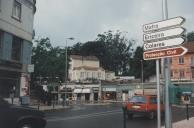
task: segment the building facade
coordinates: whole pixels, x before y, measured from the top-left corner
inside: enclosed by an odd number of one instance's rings
[[[71,55],[70,57],[69,72],[69,77],[70,81],[76,81],[76,82],[92,80],[111,80],[115,78],[115,76],[114,72],[106,71],[101,67],[100,68],[100,63],[98,58],[94,56],[87,56]]]
[[[33,27],[34,15],[36,11],[36,0],[0,0],[0,95],[4,97],[9,97],[10,90],[14,90],[15,94],[17,97],[25,95],[28,95],[29,85],[29,75],[27,71],[27,68],[30,63],[31,65],[31,59],[32,39],[34,34],[33,29]]]
[[[183,56],[179,57],[175,57],[171,58],[171,77],[172,81],[194,81],[194,42],[189,42],[185,44],[184,43],[184,48],[185,46],[188,50],[188,52]]]

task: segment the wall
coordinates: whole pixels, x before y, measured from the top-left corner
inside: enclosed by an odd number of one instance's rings
[[[7,32],[22,38],[26,40],[30,41],[32,40],[33,30],[34,12],[33,8],[28,7],[22,3],[22,10],[21,21],[18,21],[13,18],[12,17],[13,1],[15,0],[1,0],[1,4],[0,19],[0,29],[1,29]]]
[[[191,59],[194,54],[186,54],[184,57],[184,64],[179,64],[179,57],[176,57],[172,58],[171,71],[173,72],[173,76],[170,77],[173,79],[180,79],[179,70],[182,69],[184,70],[185,78],[181,78],[183,79],[190,80],[192,78],[191,65]]]

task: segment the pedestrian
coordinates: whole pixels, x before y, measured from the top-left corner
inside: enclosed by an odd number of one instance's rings
[[[10,92],[11,103],[13,104],[14,102],[15,90],[16,89],[14,85],[13,86]]]

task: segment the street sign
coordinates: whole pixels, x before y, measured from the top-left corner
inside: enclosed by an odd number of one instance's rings
[[[144,51],[156,49],[161,49],[162,48],[175,46],[180,45],[185,41],[183,38],[175,38],[173,39],[165,40],[161,41],[148,43],[144,43]]]
[[[183,22],[186,20],[182,17],[177,17],[170,19],[166,20],[153,23],[147,24],[143,26],[143,30],[144,32],[148,32],[162,29],[171,27],[176,26],[183,24]]]
[[[152,33],[148,34],[144,34],[143,37],[144,42],[155,40],[158,40],[170,37],[179,36],[180,36],[184,33],[185,29],[181,27],[177,28],[176,28],[163,31]]]
[[[169,48],[165,49],[150,51],[144,52],[144,60],[149,60],[163,58],[171,57],[180,56],[184,55],[188,50],[185,48],[181,46],[179,47]]]
[[[29,64],[28,67],[28,72],[30,73],[34,72],[34,64]]]

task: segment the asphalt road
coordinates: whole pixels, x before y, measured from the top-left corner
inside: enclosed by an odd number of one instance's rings
[[[48,123],[46,128],[123,128],[123,113],[121,107],[121,105],[111,104],[109,105],[77,105],[70,109],[63,110],[52,112],[47,112],[46,114]],[[157,120],[150,120],[145,117],[140,116],[136,116],[131,120],[127,119],[127,128],[156,128],[157,126]],[[185,108],[173,108],[173,121],[176,122],[182,120],[186,118],[185,112],[186,112]],[[191,109],[190,110],[190,116],[194,116],[194,108],[193,108]],[[164,121],[162,121],[162,124],[164,124]]]

